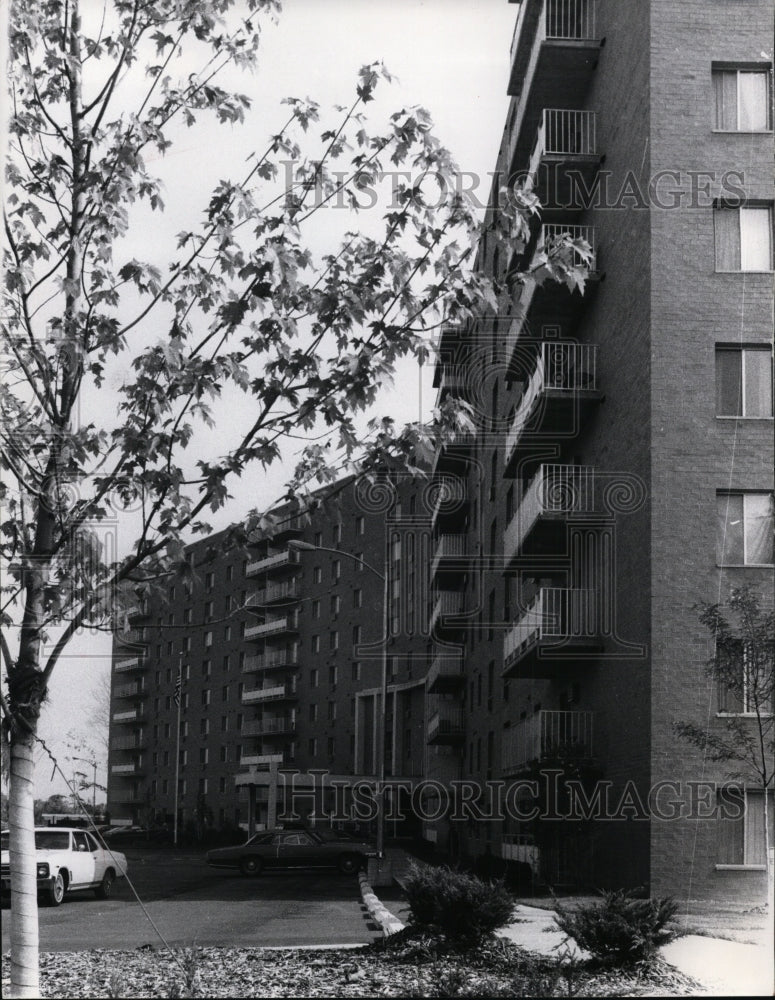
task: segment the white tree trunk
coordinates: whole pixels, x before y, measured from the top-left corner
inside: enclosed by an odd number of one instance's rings
[[[24,737],[14,734],[10,750],[9,826],[10,834],[11,904],[11,998],[31,998],[40,996],[38,955],[39,939],[37,896],[37,873],[34,831],[34,763],[33,759],[34,741],[31,735]]]

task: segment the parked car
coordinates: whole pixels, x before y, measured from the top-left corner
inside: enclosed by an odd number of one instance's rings
[[[117,878],[127,876],[127,858],[120,852],[105,849],[89,831],[75,828],[44,827],[35,829],[38,893],[49,905],[58,906],[63,902],[66,893],[91,889],[99,899],[107,899]],[[9,831],[0,833],[0,887],[3,893],[10,892]]]
[[[214,867],[239,869],[243,875],[257,876],[266,868],[336,868],[345,873],[352,873],[365,866],[367,858],[378,856],[373,843],[326,830],[324,834],[313,829],[295,830],[285,828],[259,832],[240,846],[215,849],[207,852],[207,863]]]

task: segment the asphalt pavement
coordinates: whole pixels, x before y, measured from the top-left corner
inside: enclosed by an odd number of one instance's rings
[[[137,902],[125,879],[117,882],[111,900],[98,901],[91,892],[69,894],[59,908],[41,906],[39,911],[40,945],[42,951],[69,951],[95,948],[130,949],[144,945],[161,945],[154,923],[168,944],[176,946],[232,946],[247,947],[364,944],[377,937],[364,914],[357,876],[324,871],[273,872],[254,878],[207,867],[202,854],[167,851],[140,852],[128,850],[129,872],[144,906]],[[11,910],[2,909],[2,953],[10,947]]]

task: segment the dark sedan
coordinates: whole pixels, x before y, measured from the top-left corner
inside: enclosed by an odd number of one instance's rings
[[[238,869],[245,875],[253,876],[258,875],[266,868],[336,868],[345,873],[352,873],[365,866],[367,858],[378,856],[372,843],[328,830],[323,833],[311,830],[273,830],[257,833],[243,845],[212,850],[207,853],[207,863],[214,867]]]

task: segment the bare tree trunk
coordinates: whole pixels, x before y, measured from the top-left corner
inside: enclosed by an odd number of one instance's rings
[[[34,827],[34,765],[33,754],[35,743],[32,734],[21,734],[17,731],[12,734],[10,753],[9,825],[10,835],[11,905],[11,998],[40,997],[38,956],[39,934],[37,904],[37,872]]]

